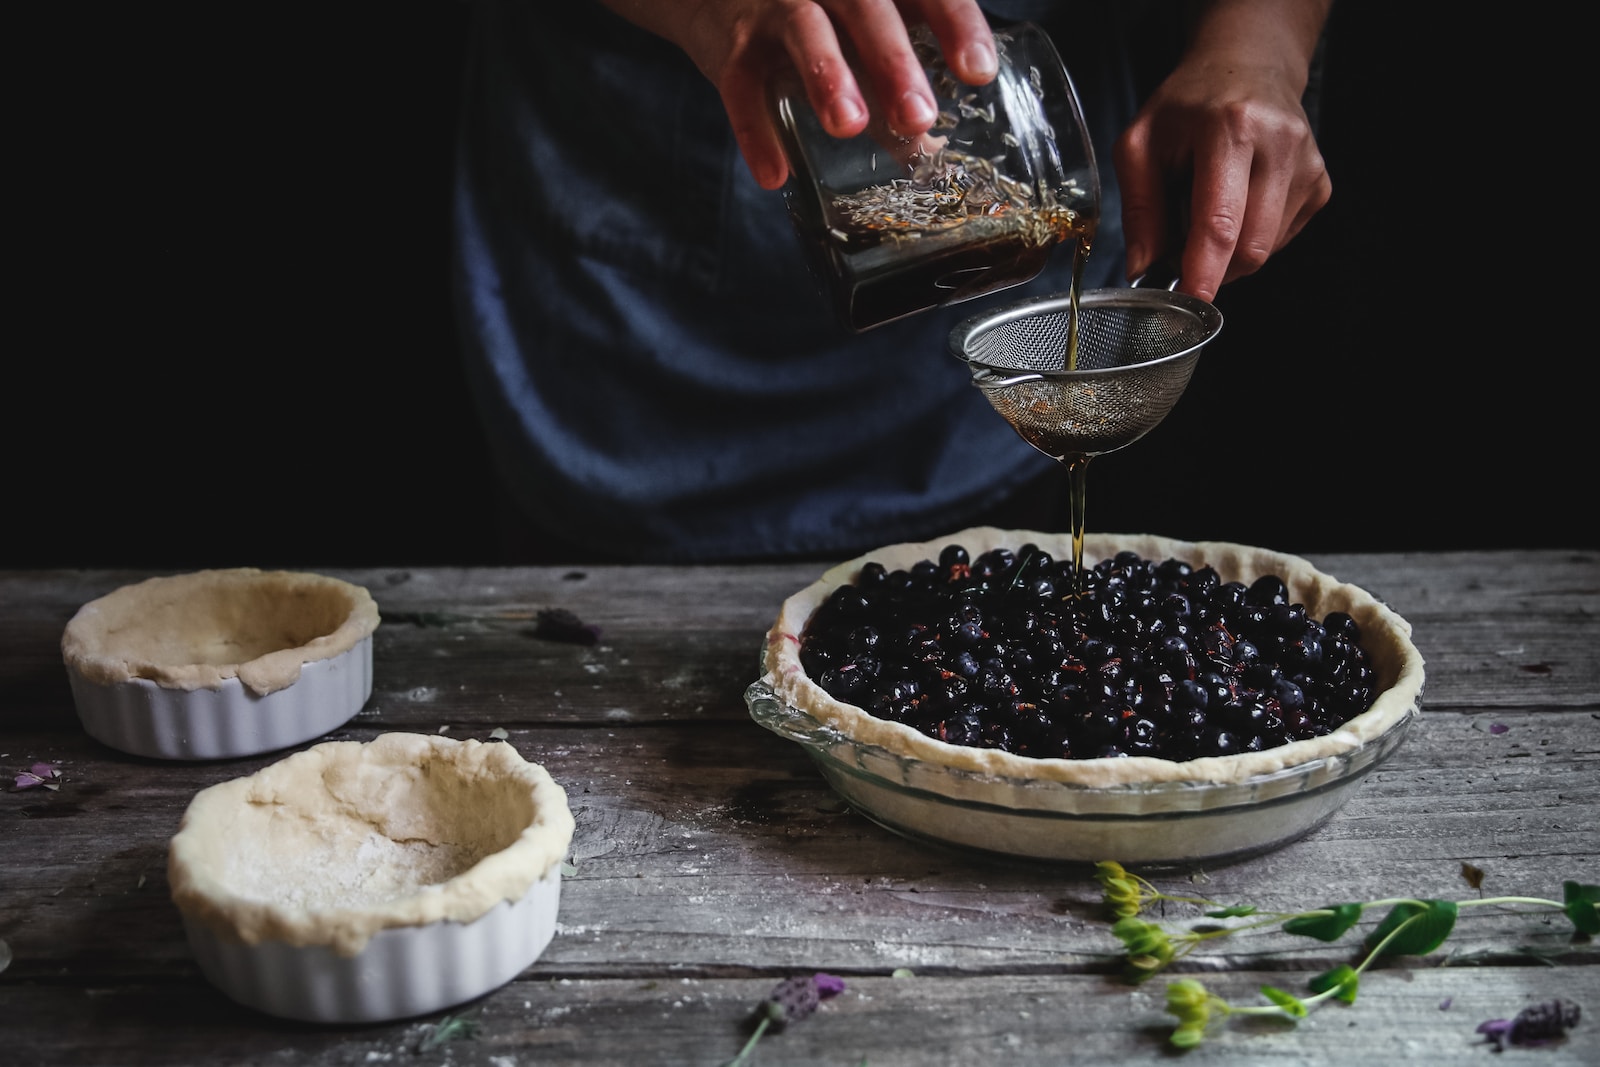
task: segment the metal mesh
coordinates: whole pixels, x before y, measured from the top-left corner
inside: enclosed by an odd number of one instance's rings
[[[1079,335],[1075,370],[1066,370],[1071,304],[1066,295],[1034,299],[967,319],[951,335],[952,352],[970,365],[974,383],[1025,440],[1054,458],[1102,454],[1132,443],[1162,422],[1186,387],[1202,348],[1221,328],[1221,316],[1211,305],[1188,296],[1163,290],[1109,289],[1083,293],[1079,302]]]

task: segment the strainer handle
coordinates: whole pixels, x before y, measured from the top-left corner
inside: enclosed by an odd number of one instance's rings
[[[1131,282],[1132,287],[1159,287],[1171,292],[1175,291],[1181,278],[1181,258],[1190,227],[1190,205],[1189,198],[1193,180],[1192,170],[1186,169],[1166,189],[1168,232],[1165,253],[1156,259],[1147,269]]]
[[[1158,287],[1170,292],[1175,290],[1181,278],[1180,260],[1176,255],[1168,255],[1160,258],[1130,283],[1133,288],[1144,288]]]

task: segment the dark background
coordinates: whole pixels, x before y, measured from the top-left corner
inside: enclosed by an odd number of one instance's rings
[[[0,567],[379,566],[496,563],[490,474],[458,362],[445,271],[449,165],[467,5],[441,3],[288,8],[248,3],[193,10],[54,11],[13,17],[13,46],[33,58],[14,156],[12,331],[0,437],[6,464]],[[1426,17],[1343,0],[1330,23],[1323,100],[1323,147],[1335,185],[1334,202],[1259,275],[1230,285],[1217,299],[1227,321],[1171,419],[1134,447],[1096,460],[1089,477],[1090,527],[1236,540],[1297,552],[1594,546],[1587,516],[1595,450],[1587,419],[1586,289],[1552,289],[1530,308],[1521,280],[1564,240],[1568,188],[1508,165],[1493,116],[1474,103],[1482,67],[1441,47]]]

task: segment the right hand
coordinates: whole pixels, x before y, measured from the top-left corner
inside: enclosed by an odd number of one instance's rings
[[[787,63],[800,73],[811,106],[830,135],[846,139],[864,131],[870,120],[867,98],[887,102],[878,117],[895,137],[910,138],[928,131],[937,118],[936,103],[910,42],[906,23],[925,21],[938,40],[953,74],[971,85],[985,84],[994,78],[998,68],[992,32],[975,0],[601,0],[608,7],[635,24],[678,45],[718,90],[746,164],[761,188],[777,189],[788,177],[788,165],[766,96],[774,68]],[[870,85],[859,86],[845,58],[842,39],[852,44]]]

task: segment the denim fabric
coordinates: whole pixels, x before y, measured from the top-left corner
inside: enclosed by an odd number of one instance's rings
[[[811,277],[779,192],[759,189],[744,167],[716,92],[680,51],[594,4],[569,5],[557,21],[529,3],[477,3],[471,35],[454,198],[454,286],[469,377],[506,490],[536,526],[611,554],[647,561],[695,562],[847,554],[895,540],[936,536],[958,528],[1049,467],[989,406],[945,347],[952,324],[990,301],[1067,289],[1071,254],[1061,253],[1035,282],[974,303],[939,309],[854,336],[837,325]],[[1087,286],[1122,284],[1120,209],[1109,161],[1111,139],[1132,112],[1118,69],[1072,70],[1095,132],[1106,189],[1104,223],[1089,264]]]

